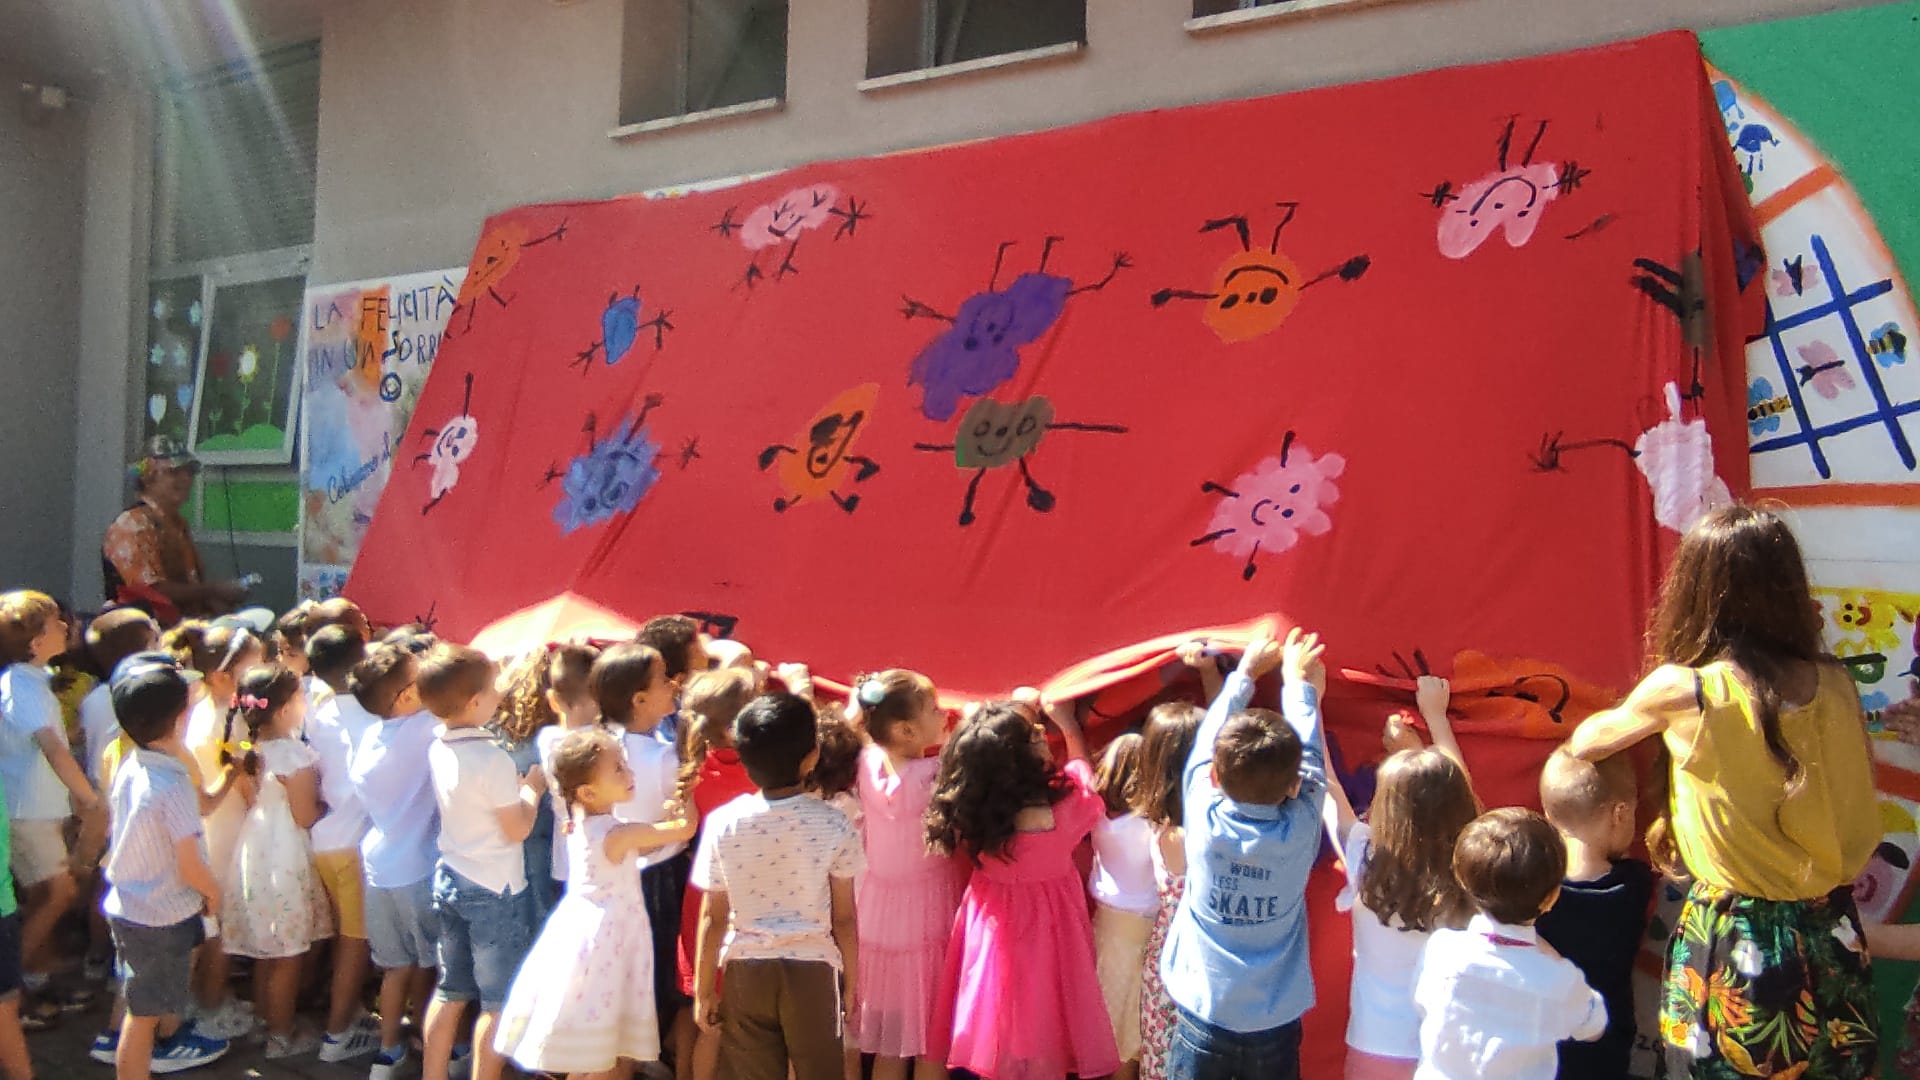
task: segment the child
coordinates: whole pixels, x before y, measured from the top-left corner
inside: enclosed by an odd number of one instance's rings
[[[121,608],[101,614],[88,625],[84,640],[95,667],[105,675],[80,703],[81,746],[78,753],[87,778],[97,791],[105,792],[108,785],[100,767],[108,745],[126,740],[112,709],[109,676],[128,656],[157,649],[160,634],[158,626],[146,613],[134,608]],[[90,982],[104,981],[111,972],[111,936],[98,902],[106,888],[96,872],[82,883],[82,894],[89,898],[88,910],[90,945],[84,970]],[[105,849],[107,822],[103,813],[96,827],[83,831],[76,845],[75,862],[81,867],[97,867]],[[131,749],[130,743],[122,747],[122,754]]]
[[[1154,873],[1157,907],[1141,960],[1140,1045],[1140,1075],[1143,1080],[1165,1080],[1168,1051],[1177,1014],[1159,971],[1167,933],[1184,891],[1186,872],[1184,849],[1182,773],[1205,713],[1194,704],[1175,702],[1154,706],[1143,725],[1139,782],[1131,798],[1131,807],[1150,827],[1152,843],[1149,853]]]
[[[187,755],[182,739],[188,699],[188,681],[174,665],[157,661],[127,666],[112,683],[111,695],[121,726],[137,748],[115,771],[111,795],[111,841],[104,871],[111,887],[104,902],[119,957],[126,1010],[115,1059],[119,1080],[143,1080],[157,1059],[169,1073],[214,1061],[227,1053],[227,1042],[205,1036],[180,1020],[191,1003],[191,953],[203,938],[202,912],[220,908],[221,891],[202,854],[198,790],[183,760]]]
[[[222,748],[224,732],[239,675],[264,659],[264,646],[248,627],[237,622],[208,623],[184,622],[163,637],[164,646],[202,675],[203,697],[191,708],[185,740],[192,754],[204,792],[213,794],[209,779],[223,775]],[[198,958],[196,974],[197,1028],[215,1037],[235,1038],[253,1031],[256,1021],[252,1007],[231,994],[228,985],[229,959],[215,931]],[[243,775],[216,800],[203,801],[202,817],[208,861],[216,874],[224,877],[232,863],[240,827],[246,815],[249,783]]]
[[[1460,927],[1471,915],[1470,902],[1454,874],[1452,854],[1460,832],[1480,811],[1447,715],[1451,688],[1445,680],[1424,675],[1417,682],[1415,702],[1435,741],[1432,749],[1422,748],[1418,737],[1396,719],[1390,720],[1383,740],[1390,754],[1379,769],[1368,821],[1359,821],[1338,782],[1330,783],[1329,815],[1348,879],[1335,907],[1353,912],[1353,957],[1345,1075],[1351,1080],[1404,1080],[1414,1073],[1420,1054],[1412,975],[1431,932],[1441,926]]]
[[[692,836],[693,824],[682,818],[654,824],[622,823],[611,815],[612,806],[632,798],[635,784],[618,739],[592,727],[572,731],[554,748],[552,785],[566,807],[565,844],[573,864],[568,892],[532,947],[506,998],[496,1037],[496,1048],[526,1071],[605,1075],[621,1061],[650,1062],[659,1058],[660,1046],[651,967],[653,952],[645,910],[639,896],[637,862],[640,851]]]
[[[322,1062],[338,1063],[378,1050],[378,1029],[358,1003],[370,962],[364,902],[365,888],[360,850],[369,821],[351,781],[353,749],[377,720],[351,692],[352,671],[366,658],[365,642],[345,626],[329,626],[307,637],[306,649],[310,678],[327,693],[309,693],[309,701],[320,701],[311,709],[304,732],[317,757],[319,785],[326,812],[309,830],[314,869],[326,895],[337,934],[333,941],[330,1003],[319,1057]]]
[[[536,766],[522,779],[509,756],[482,726],[492,717],[499,700],[494,662],[470,647],[441,643],[419,661],[419,698],[445,728],[428,751],[428,764],[440,817],[439,859],[434,873],[433,904],[440,924],[437,948],[439,982],[427,1016],[423,1063],[430,1078],[446,1075],[467,1001],[479,1002],[479,1014],[473,1029],[476,1080],[498,1080],[504,1064],[493,1038],[495,1021],[529,943],[530,921],[524,910],[529,900],[522,843],[531,830],[544,794],[544,775]]]
[[[1423,1080],[1473,1080],[1489,1076],[1553,1080],[1557,1066],[1556,1045],[1562,1039],[1594,1040],[1604,1031],[1607,1020],[1604,999],[1585,983],[1578,968],[1539,942],[1533,922],[1553,905],[1566,871],[1566,852],[1557,833],[1540,814],[1510,806],[1484,814],[1463,829],[1455,848],[1454,871],[1476,910],[1465,929],[1437,928],[1430,936],[1415,975],[1415,1002],[1420,1015],[1421,1059],[1414,1076]]]
[[[1294,628],[1283,646],[1263,636],[1252,643],[1208,712],[1183,773],[1186,864],[1195,878],[1175,913],[1162,959],[1162,976],[1178,1011],[1168,1068],[1173,1077],[1253,1075],[1290,1080],[1298,1075],[1300,1019],[1313,1000],[1304,912],[1305,882],[1321,843],[1321,806],[1325,788],[1318,702],[1323,672],[1318,637]],[[1283,715],[1246,708],[1259,677],[1284,666]]]
[[[357,604],[347,598],[336,596],[320,602],[309,608],[304,622],[307,633],[311,635],[328,626],[343,626],[352,631],[364,641],[373,642],[374,638],[370,621]]]
[[[766,695],[752,701],[735,720],[736,747],[759,792],[737,798],[714,813],[706,823],[692,876],[704,891],[694,1013],[701,1027],[721,1029],[718,1074],[727,1077],[781,1077],[792,1067],[795,1080],[841,1080],[844,1071],[843,1024],[852,1017],[857,996],[858,949],[852,876],[864,865],[858,833],[844,814],[803,794],[802,781],[817,757],[817,720],[813,706],[793,695]],[[724,988],[719,982],[724,958]]]
[[[410,1002],[423,1009],[437,963],[438,924],[432,905],[432,882],[439,829],[438,810],[426,761],[438,722],[421,709],[415,679],[417,660],[402,646],[384,645],[371,649],[348,682],[354,699],[378,721],[369,725],[352,753],[349,779],[369,822],[360,850],[365,877],[364,914],[373,963],[383,970],[379,1001],[381,1049],[370,1072],[371,1080],[391,1080],[409,1071],[408,1054],[402,1040],[402,1019]]]
[[[1094,933],[1099,978],[1122,1063],[1115,1080],[1132,1080],[1139,1073],[1141,964],[1157,907],[1157,892],[1151,850],[1153,846],[1152,829],[1129,805],[1129,794],[1138,787],[1142,736],[1126,732],[1109,744],[1094,775],[1094,787],[1101,797],[1106,814],[1093,831],[1094,862],[1088,888],[1095,902]]]
[[[546,775],[552,777],[553,753],[564,737],[574,731],[592,727],[599,723],[601,713],[590,689],[590,675],[601,650],[587,644],[562,644],[547,651],[539,669],[540,677],[536,683],[539,699],[538,706],[531,700],[514,708],[533,713],[543,709],[558,721],[538,727],[535,737],[537,759]],[[547,866],[542,870],[555,884],[568,881],[569,863],[566,843],[553,843],[550,834]],[[565,821],[565,810],[558,791],[549,782],[550,814],[556,828]]]
[[[966,866],[951,856],[932,855],[927,849],[925,818],[940,768],[939,758],[926,756],[945,742],[947,717],[932,681],[914,672],[894,668],[856,680],[852,695],[859,719],[872,741],[859,761],[858,790],[865,820],[864,847],[867,871],[857,892],[860,946],[859,1050],[876,1055],[874,1080],[903,1080],[911,1061],[918,1080],[946,1077],[945,1061],[933,1055],[929,1031],[953,922],[966,881]]]
[[[85,643],[99,670],[111,674],[128,656],[157,649],[160,637],[159,627],[149,615],[137,608],[119,608],[96,617],[87,627]],[[103,680],[81,702],[80,709],[85,773],[98,790],[103,784],[100,769],[102,755],[109,744],[123,736],[112,707],[109,682]]]
[[[728,668],[699,674],[690,679],[681,700],[686,744],[678,781],[680,798],[690,801],[696,827],[722,805],[756,790],[734,747],[731,730],[734,719],[757,694],[758,681],[754,670]],[[678,1080],[713,1080],[717,1061],[718,1031],[697,1029],[689,1011],[683,1011],[671,1033]],[[680,992],[691,1000],[698,954],[698,934],[704,894],[690,876],[684,894],[677,960]],[[690,1042],[688,1029],[695,1029]]]
[[[663,615],[647,620],[636,636],[637,643],[654,651],[662,657],[666,677],[671,683],[675,699],[692,675],[709,670],[709,660],[705,647],[705,638],[697,621],[685,615]],[[658,738],[669,745],[677,744],[681,725],[677,710],[671,710],[662,720],[656,732]]]
[[[1078,723],[1069,707],[1053,711],[1070,759],[1063,768],[1052,763],[1037,694],[1028,690],[1017,701],[986,704],[962,725],[944,749],[926,820],[927,845],[936,853],[965,855],[975,869],[953,922],[943,976],[929,1030],[930,1054],[986,1077],[1056,1076],[1070,1072],[1089,1077],[1108,1075],[1120,1066],[1113,1033],[1100,992],[1083,877],[1072,856],[1105,814],[1090,773]]]
[[[670,680],[663,655],[646,645],[629,643],[608,647],[594,662],[588,681],[604,722],[619,732],[635,781],[636,795],[613,812],[624,823],[657,823],[668,817],[667,804],[675,799],[679,761],[674,743],[657,738],[660,723],[674,711],[679,686]],[[641,888],[653,934],[655,997],[663,1031],[673,1032],[676,1046],[688,1040],[685,1026],[674,1023],[688,1003],[680,988],[676,965],[677,942],[691,860],[684,843],[674,843],[649,853],[642,859]]]
[[[822,712],[818,728],[819,757],[805,779],[806,792],[843,812],[858,828],[863,816],[858,796],[855,792],[861,754],[865,747],[860,731],[842,717]]]
[[[50,662],[68,649],[68,627],[51,597],[29,590],[0,594],[0,676],[0,781],[11,826],[11,872],[21,891],[21,979],[28,997],[60,1010],[85,1008],[93,1002],[90,993],[55,994],[51,985],[54,927],[78,899],[79,885],[71,872],[65,825],[75,810],[89,824],[105,809],[103,801],[72,755],[61,707],[51,686]],[[28,1013],[30,1030],[42,1030],[51,1023],[47,1009]]]
[[[221,882],[225,905],[219,910],[223,940],[229,954],[254,959],[255,1003],[267,1026],[266,1058],[275,1059],[305,1055],[321,1048],[318,1036],[295,1036],[293,1022],[302,956],[314,942],[332,935],[332,921],[322,886],[312,866],[308,829],[321,817],[315,751],[296,737],[308,702],[298,674],[277,664],[250,669],[240,680],[228,722],[244,722],[244,737],[229,733],[230,755],[254,782],[255,795],[237,841],[235,861]]]
[[[1604,1034],[1595,1042],[1563,1042],[1558,1046],[1560,1080],[1595,1080],[1627,1076],[1636,1033],[1633,993],[1634,965],[1647,925],[1655,878],[1648,863],[1625,857],[1635,841],[1637,787],[1631,762],[1622,754],[1589,764],[1561,751],[1549,758],[1540,779],[1544,815],[1560,834],[1569,856],[1566,877],[1555,905],[1536,921],[1540,937],[1582,971],[1588,984],[1601,993],[1609,1018]]]

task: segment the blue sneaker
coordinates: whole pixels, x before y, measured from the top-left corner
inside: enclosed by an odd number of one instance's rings
[[[214,1062],[229,1053],[230,1045],[226,1040],[210,1038],[198,1033],[191,1024],[183,1024],[173,1037],[155,1045],[150,1072],[156,1075],[168,1074],[194,1069]]]
[[[92,1042],[89,1052],[90,1059],[102,1064],[115,1065],[119,1035],[116,1030],[98,1034]]]

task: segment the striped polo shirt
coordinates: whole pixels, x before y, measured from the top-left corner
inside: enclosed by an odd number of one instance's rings
[[[162,752],[139,748],[116,769],[110,796],[111,819],[110,844],[103,868],[111,887],[102,905],[109,916],[149,927],[169,926],[201,914],[204,898],[183,879],[175,852],[179,841],[202,834],[197,791],[184,763]]]

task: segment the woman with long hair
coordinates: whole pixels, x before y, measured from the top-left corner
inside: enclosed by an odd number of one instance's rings
[[[1879,1040],[1868,956],[1851,886],[1880,840],[1872,762],[1862,707],[1849,672],[1826,651],[1800,550],[1786,522],[1769,511],[1734,505],[1711,513],[1684,537],[1669,570],[1649,637],[1654,668],[1619,707],[1592,716],[1575,733],[1567,749],[1580,759],[1601,760],[1657,735],[1662,743],[1653,783],[1663,798],[1647,845],[1663,869],[1693,879],[1671,943],[1659,1017],[1667,1075],[1865,1077],[1874,1069]]]

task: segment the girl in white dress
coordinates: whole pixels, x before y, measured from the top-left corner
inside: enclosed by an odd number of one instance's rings
[[[316,751],[294,737],[304,721],[307,698],[299,675],[276,664],[250,668],[240,678],[228,716],[222,753],[254,781],[253,793],[222,881],[221,923],[227,952],[255,959],[255,999],[267,1029],[267,1058],[280,1058],[310,1053],[320,1048],[317,1033],[294,1034],[294,1016],[301,957],[313,943],[333,934],[331,910],[313,864],[308,829],[321,815]]]
[[[565,841],[569,862],[568,887],[516,975],[501,1013],[494,1047],[523,1069],[588,1078],[611,1078],[622,1059],[643,1063],[659,1059],[660,1044],[654,994],[652,933],[640,892],[638,858],[643,851],[689,840],[694,830],[688,814],[675,806],[666,820],[652,824],[619,822],[610,811],[633,797],[635,782],[618,739],[599,727],[569,732],[552,751],[551,785],[560,791],[566,811]]]

